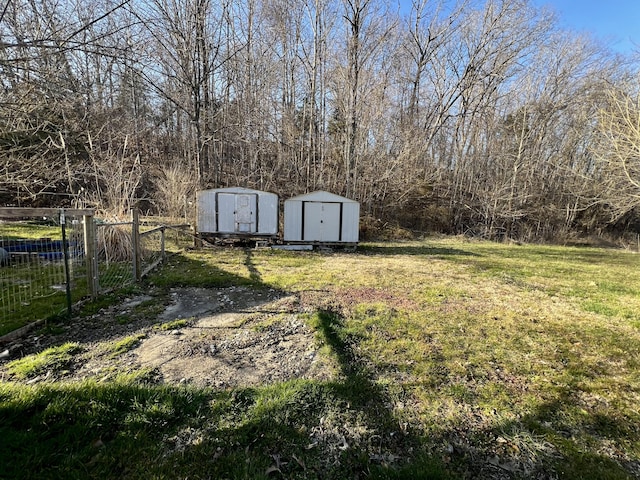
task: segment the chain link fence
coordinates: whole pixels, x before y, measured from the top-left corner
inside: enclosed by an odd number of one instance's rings
[[[194,236],[191,232],[189,225],[157,225],[153,220],[149,220],[141,225],[139,237],[140,253],[140,272],[141,276],[145,276],[162,262],[165,258],[167,254],[179,252],[194,246]]]
[[[96,288],[98,292],[105,292],[132,284],[135,280],[134,269],[132,264],[134,257],[133,232],[133,222],[104,223],[96,220],[95,227],[96,236],[97,282]]]

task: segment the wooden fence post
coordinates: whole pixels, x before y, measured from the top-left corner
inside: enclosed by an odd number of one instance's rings
[[[161,247],[160,245],[161,253],[161,257],[163,261],[164,261],[166,257],[165,248],[165,230],[167,230],[163,227],[161,230]]]

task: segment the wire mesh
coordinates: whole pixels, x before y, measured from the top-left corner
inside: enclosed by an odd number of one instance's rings
[[[74,303],[87,295],[96,293],[94,280],[97,276],[97,288],[101,292],[117,289],[135,282],[133,222],[109,223],[96,222],[85,227],[83,221],[94,217],[72,216],[66,213],[64,228],[66,242],[63,242],[63,229],[59,216],[54,216],[15,220],[0,221],[0,336],[34,321],[65,312],[68,305],[66,264],[68,264],[70,299]],[[193,245],[193,237],[187,225],[175,226],[142,226],[139,233],[140,273],[144,275],[161,262],[167,253],[180,251]],[[95,224],[95,237],[92,233],[85,239],[85,232],[93,232]],[[65,244],[67,252],[65,263]]]
[[[177,253],[193,247],[196,240],[196,237],[192,231],[190,225],[178,225],[176,226],[167,226],[165,236],[165,251],[169,253]]]
[[[66,216],[65,221],[66,246],[63,242],[60,218],[56,216],[0,221],[0,336],[33,321],[64,313],[67,306],[67,279],[65,269],[65,245],[67,249],[71,298],[74,302],[87,294],[86,268],[84,254],[84,230],[81,217]]]
[[[134,280],[132,263],[133,259],[132,224],[131,222],[107,224],[109,223],[96,223],[97,258],[98,260],[98,283],[101,291],[107,291],[122,287],[131,284]]]
[[[109,290],[128,285],[134,282],[134,248],[132,236],[133,222],[110,223],[96,223],[96,229],[98,260],[99,286],[101,291]],[[162,262],[166,253],[177,252],[193,245],[193,237],[189,231],[189,226],[185,225],[175,227],[148,223],[140,227],[139,240],[140,268],[142,277]]]
[[[154,227],[148,226],[143,229],[140,234],[140,242],[141,264],[142,275],[146,275],[151,270],[162,262],[167,253],[176,253],[192,246],[194,241],[187,225],[179,226],[160,226]]]
[[[157,227],[150,230],[144,231],[140,233],[140,243],[141,265],[142,275],[144,275],[157,266],[162,260],[165,254],[165,227]]]

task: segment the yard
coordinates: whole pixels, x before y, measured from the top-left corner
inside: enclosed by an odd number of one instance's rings
[[[87,305],[72,321],[51,324],[10,346],[11,358],[0,363],[0,451],[3,478],[478,478],[485,479],[530,478],[617,479],[640,478],[640,256],[628,251],[476,242],[457,238],[434,238],[416,242],[363,244],[355,253],[298,252],[234,249],[203,249],[175,255],[143,284]]]

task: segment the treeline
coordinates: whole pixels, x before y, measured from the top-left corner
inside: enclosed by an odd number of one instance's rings
[[[383,0],[138,0],[83,2],[79,0],[10,0],[0,5],[0,196],[3,204],[92,206],[118,215],[136,203],[163,214],[190,215],[196,189],[239,185],[275,192],[285,197],[321,188],[359,200],[365,215],[398,222],[408,228],[526,240],[635,228],[640,145],[631,128],[638,108],[635,58],[615,54],[591,38],[560,29],[552,12],[534,7],[528,0],[446,1],[415,0],[399,5]]]

